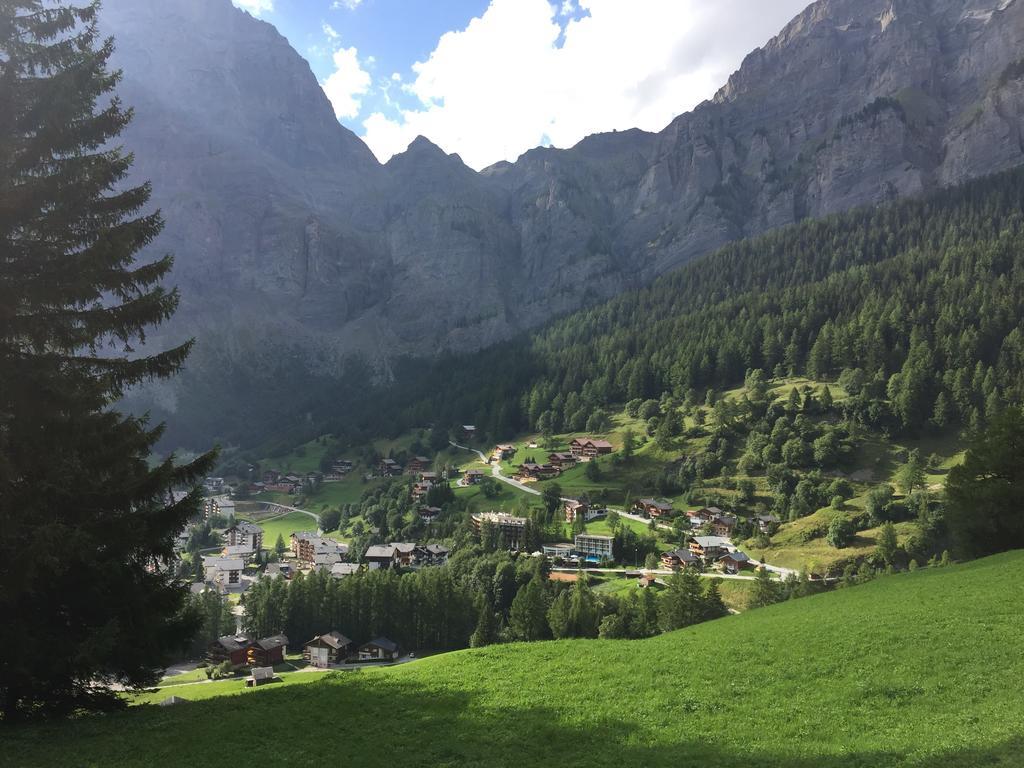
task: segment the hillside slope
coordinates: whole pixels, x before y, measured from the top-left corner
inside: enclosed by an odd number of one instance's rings
[[[1024,656],[1021,652],[1024,552],[1014,552],[959,566],[882,578],[866,585],[759,610],[645,641],[575,641],[503,646],[443,655],[391,670],[337,674],[317,683],[84,720],[77,723],[7,732],[0,764],[16,766],[221,766],[227,755],[245,755],[253,764],[309,766],[328,764],[438,766],[723,766],[973,768],[980,765],[1018,766],[1024,741]]]

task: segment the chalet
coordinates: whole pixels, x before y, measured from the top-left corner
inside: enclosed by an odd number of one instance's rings
[[[520,465],[517,471],[516,478],[521,481],[534,480],[542,480],[557,477],[560,473],[559,469],[549,464],[540,465],[530,462],[528,462]]]
[[[360,567],[359,565],[354,563],[339,562],[331,565],[330,570],[331,576],[335,578],[342,578],[355,574],[359,571]]]
[[[517,451],[514,445],[508,444],[498,444],[494,450],[494,456],[499,460],[505,460],[514,457]]]
[[[412,486],[411,495],[412,500],[416,502],[424,500],[432,487],[431,483],[423,482],[417,482]]]
[[[418,510],[418,515],[423,522],[430,523],[434,521],[442,512],[441,508],[433,506],[421,506]]]
[[[573,456],[577,457],[579,460],[588,461],[601,455],[610,454],[613,450],[613,446],[608,441],[589,438],[576,438],[570,444],[570,450]]]
[[[203,483],[204,491],[210,494],[220,493],[224,491],[225,482],[223,477],[206,477]]]
[[[772,531],[773,527],[779,525],[780,521],[777,516],[770,514],[759,514],[754,517],[753,521],[756,525],[761,533],[769,533]]]
[[[446,547],[438,544],[428,544],[416,547],[415,556],[415,561],[421,565],[442,565],[447,562],[449,551]]]
[[[388,569],[399,565],[399,557],[396,548],[392,545],[373,545],[368,547],[364,554],[363,559],[369,570],[384,569]]]
[[[438,485],[441,481],[441,479],[437,472],[429,471],[424,471],[419,473],[418,479],[421,483],[425,483],[431,486]]]
[[[646,515],[647,517],[656,518],[666,516],[674,512],[674,508],[671,503],[650,498],[643,498],[637,500],[634,504],[634,509],[637,513]]]
[[[249,553],[261,551],[263,542],[263,528],[251,522],[242,521],[236,523],[224,532],[228,547],[245,547]]]
[[[735,529],[738,521],[736,516],[722,513],[710,521],[710,530],[713,535],[724,537],[730,537]]]
[[[272,666],[283,662],[285,649],[288,643],[286,635],[277,635],[254,641],[245,635],[221,636],[209,646],[207,655],[211,662],[218,663],[229,661],[234,666]]]
[[[485,476],[484,471],[479,469],[470,469],[465,472],[464,477],[464,485],[475,485],[481,483]]]
[[[267,470],[262,473],[262,482],[265,484],[273,484],[279,481],[281,476],[280,472],[273,470]]]
[[[387,477],[400,475],[402,471],[401,466],[391,458],[385,458],[380,460],[377,467],[377,471],[380,476]]]
[[[406,474],[415,475],[429,470],[431,466],[431,462],[429,458],[422,456],[416,456],[406,462],[405,471]]]
[[[209,660],[214,663],[230,662],[232,666],[243,666],[247,659],[247,650],[251,642],[247,636],[243,635],[229,636],[220,637],[209,645],[207,655]]]
[[[485,526],[491,526],[496,529],[499,535],[504,537],[505,543],[509,550],[518,550],[522,544],[528,518],[514,516],[503,513],[490,512],[473,515],[470,519],[477,535],[482,535]]]
[[[250,677],[245,679],[245,683],[247,687],[256,687],[263,684],[270,683],[279,680],[272,666],[266,667],[254,667],[251,672]]]
[[[461,434],[463,438],[470,440],[474,439],[477,431],[475,425],[462,425],[461,430]]]
[[[705,562],[715,561],[720,557],[728,552],[728,548],[730,544],[729,540],[725,538],[716,536],[695,536],[687,540],[688,546],[691,553],[700,558]]]
[[[221,552],[221,556],[225,558],[239,558],[245,560],[249,559],[254,553],[252,549],[247,545],[226,545]]]
[[[223,590],[240,586],[241,582],[241,574],[244,568],[244,560],[236,557],[225,557],[203,556],[203,561],[205,580],[218,586]]]
[[[246,649],[247,663],[251,666],[271,666],[284,662],[284,654],[289,640],[283,633],[251,642]]]
[[[719,557],[717,561],[719,565],[725,573],[731,574],[735,574],[744,569],[752,567],[751,559],[744,553],[738,550]]]
[[[391,542],[386,546],[394,548],[397,560],[397,564],[404,567],[407,567],[413,564],[415,557],[415,553],[417,546],[415,543]]]
[[[695,564],[699,562],[699,558],[687,549],[678,549],[664,552],[660,560],[663,567],[672,570],[678,570]]]
[[[576,554],[580,559],[590,562],[597,562],[613,559],[613,537],[594,534],[576,534],[574,541]]]
[[[553,452],[548,455],[547,460],[548,464],[560,471],[563,471],[572,467],[577,463],[577,459],[572,453],[562,452]]]
[[[399,648],[397,644],[385,637],[379,637],[358,648],[357,656],[359,661],[393,661],[398,659],[400,655]]]
[[[304,479],[303,477],[293,474],[286,474],[283,479],[294,486],[301,486]]]
[[[348,655],[353,642],[336,630],[314,638],[304,645],[303,657],[312,667],[326,668],[333,664],[339,664],[344,662]]]
[[[716,518],[725,514],[719,507],[706,507],[698,510],[691,516],[701,524],[709,523]]]

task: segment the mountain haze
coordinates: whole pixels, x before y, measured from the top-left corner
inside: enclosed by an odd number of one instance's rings
[[[338,123],[310,68],[273,27],[234,8],[228,0],[106,0],[103,29],[119,42],[115,63],[126,71],[121,95],[137,109],[125,143],[135,152],[137,177],[150,179],[169,225],[158,246],[177,254],[175,279],[185,299],[175,332],[201,337],[192,375],[214,377],[213,363],[251,370],[285,353],[295,365],[330,377],[353,352],[379,365],[396,356],[482,348],[564,313],[639,285],[724,243],[803,219],[928,191],[1020,164],[1024,158],[1024,0],[818,0],[762,48],[752,52],[716,96],[654,134],[636,130],[590,136],[571,149],[538,148],[477,173],[423,137],[382,166],[356,135]]]

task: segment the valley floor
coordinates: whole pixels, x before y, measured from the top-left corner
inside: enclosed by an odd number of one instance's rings
[[[0,766],[65,766],[221,766],[228,760],[263,766],[357,765],[362,766],[669,766],[817,768],[975,768],[979,766],[1019,766],[1024,742],[1024,656],[1021,652],[1024,551],[962,565],[883,577],[867,584],[746,613],[644,641],[570,641],[501,646],[440,655],[397,668],[325,675],[319,681],[161,708],[144,706],[121,714],[4,732]]]

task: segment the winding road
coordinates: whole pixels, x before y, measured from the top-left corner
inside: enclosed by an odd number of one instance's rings
[[[542,496],[541,492],[525,484],[502,475],[500,462],[491,463],[482,451],[450,441],[450,445],[458,449],[474,453],[478,456],[481,462],[485,464],[490,464],[492,477],[533,496]],[[751,558],[750,563],[756,567],[764,567],[767,571],[776,573],[783,577],[791,575],[798,575],[798,571],[761,562]],[[620,517],[647,525],[650,521],[645,517],[623,510],[608,507],[608,511],[616,511]],[[658,522],[657,527],[663,530],[673,530],[672,526]],[[563,502],[570,499],[562,497]],[[753,578],[751,577],[737,577],[741,578]]]

